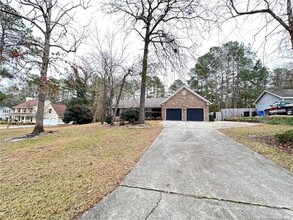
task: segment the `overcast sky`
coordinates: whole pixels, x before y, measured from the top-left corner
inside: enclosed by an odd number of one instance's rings
[[[237,20],[230,20],[223,24],[220,29],[215,28],[211,30],[209,35],[207,35],[205,39],[198,38],[193,40],[200,45],[196,50],[194,55],[195,59],[207,53],[210,47],[219,46],[229,41],[237,41],[242,42],[246,45],[251,45],[252,50],[256,52],[259,59],[263,61],[263,63],[271,69],[282,65],[288,62],[293,62],[291,49],[289,54],[283,53],[278,48],[279,38],[270,38],[265,45],[263,45],[266,33],[265,31],[261,32],[256,35],[260,27],[264,24],[262,19],[257,16],[253,16],[248,19],[240,18]],[[103,37],[103,33],[107,31],[118,31],[121,27],[121,23],[119,24],[118,18],[115,14],[110,16],[105,14],[98,9],[102,0],[92,0],[91,4],[92,7],[86,10],[79,10],[75,17],[75,21],[81,26],[86,24],[91,21],[87,34],[89,37],[79,49],[77,55],[80,56],[85,56],[90,52],[92,52],[91,41],[90,37],[96,29],[100,32],[99,35]],[[128,41],[130,44],[128,53],[130,54],[129,61],[132,58],[142,54],[143,43],[136,33],[133,32],[128,35]],[[180,78],[184,80],[184,76],[177,73],[171,69],[167,69],[166,73],[161,76],[166,84],[170,85],[175,79]],[[196,59],[187,64],[186,72],[196,64]],[[268,30],[276,25],[276,23],[272,23]],[[121,29],[121,34],[126,34],[122,31]],[[38,36],[39,32],[35,31],[35,32]]]
[[[257,16],[253,16],[246,19],[242,17],[235,20],[232,19],[223,24],[220,29],[214,28],[206,38],[207,39],[193,39],[201,45],[196,50],[195,58],[207,53],[210,47],[219,46],[229,41],[237,41],[242,42],[246,45],[251,45],[252,50],[256,52],[259,59],[267,66],[271,69],[282,65],[288,62],[293,62],[293,56],[291,51],[289,50],[291,54],[285,53],[278,48],[280,39],[273,37],[269,38],[264,45],[266,32],[270,31],[270,29],[275,28],[276,23],[272,23],[267,29],[259,33],[258,32],[260,27],[264,26],[264,20]],[[99,8],[98,4],[93,2],[93,7],[87,10],[87,16],[82,15],[82,19],[91,19],[91,27],[97,27],[99,30],[101,35],[108,30],[116,31],[122,26],[120,25],[116,15],[107,16],[97,9]],[[132,55],[137,54],[142,54],[143,43],[134,31],[128,38],[128,41],[132,43],[129,48]],[[167,70],[173,73],[168,73],[168,76],[163,76],[164,80],[168,84],[172,83],[176,78],[180,78],[184,77],[171,71],[173,70]],[[83,53],[91,49],[85,45],[79,51]],[[195,64],[196,61],[188,63],[188,68],[192,68]]]

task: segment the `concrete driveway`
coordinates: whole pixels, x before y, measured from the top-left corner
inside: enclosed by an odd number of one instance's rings
[[[121,185],[108,196],[83,215],[81,219],[163,219],[276,219],[293,219],[293,174],[224,135],[216,129],[252,125],[245,123],[221,122],[208,123],[202,122],[167,122],[162,122],[165,128],[150,148],[124,180]]]

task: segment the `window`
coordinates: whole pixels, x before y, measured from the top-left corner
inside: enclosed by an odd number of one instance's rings
[[[20,112],[21,109],[19,108],[18,107],[17,112]]]
[[[52,109],[48,109],[48,113],[52,113]]]
[[[26,109],[23,109],[23,112],[26,113]]]

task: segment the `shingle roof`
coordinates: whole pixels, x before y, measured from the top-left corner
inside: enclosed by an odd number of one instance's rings
[[[31,108],[37,105],[38,104],[38,100],[30,100],[25,102],[24,102],[17,105],[12,108],[18,109],[16,108]],[[54,103],[56,104],[51,104],[55,111],[60,117],[64,116],[65,110],[66,110],[66,106],[64,104],[58,103]]]
[[[141,99],[130,99],[128,100],[120,100],[118,107],[119,108],[131,108],[129,107],[139,108],[140,100]],[[145,103],[145,108],[160,108],[161,106],[160,104],[167,98],[146,98]]]
[[[55,111],[59,117],[63,117],[66,109],[66,106],[65,105],[60,103],[55,103],[57,104],[51,104]]]
[[[30,100],[25,102],[24,102],[17,105],[12,108],[31,108],[37,105],[38,104],[38,100]]]
[[[256,104],[262,96],[266,93],[268,93],[277,97],[281,99],[285,98],[289,99],[287,98],[293,99],[293,89],[284,89],[282,90],[264,90],[254,102],[254,104]]]
[[[270,92],[275,94],[283,98],[290,97],[292,98],[293,96],[293,89],[285,89],[281,90],[277,90],[271,91]]]

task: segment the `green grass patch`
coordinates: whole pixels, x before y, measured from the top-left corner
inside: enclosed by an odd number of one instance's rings
[[[278,141],[282,142],[286,142],[293,141],[293,130],[287,130],[287,131],[280,133],[278,133],[275,135]]]
[[[83,125],[76,125],[64,127],[51,127],[46,129],[56,131],[51,134],[41,135],[34,139],[28,139],[16,142],[6,142],[5,139],[30,133],[33,128],[18,129],[0,129],[0,195],[1,199],[0,206],[0,219],[73,219],[93,206],[101,199],[113,190],[133,167],[161,131],[162,129],[158,122],[152,122],[147,126],[136,128],[95,124]]]
[[[225,121],[243,122],[258,123],[272,124],[279,125],[293,125],[293,116],[271,116],[267,117],[240,117],[226,118]]]

